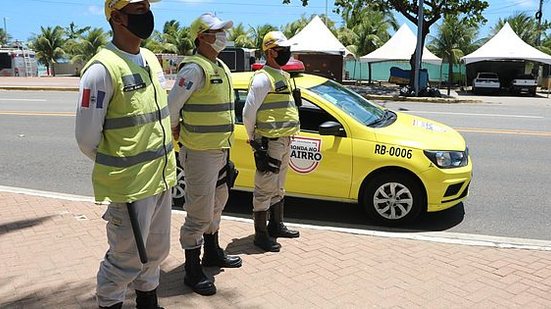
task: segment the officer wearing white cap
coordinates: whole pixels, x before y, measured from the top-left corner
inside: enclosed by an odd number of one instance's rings
[[[263,69],[256,72],[251,81],[243,112],[243,121],[247,131],[249,142],[253,147],[256,166],[255,185],[253,196],[253,206],[255,233],[254,244],[266,251],[279,252],[281,246],[273,239],[278,237],[295,238],[300,236],[298,231],[290,230],[283,224],[284,194],[284,185],[290,157],[290,149],[291,137],[300,131],[298,110],[293,97],[289,74],[280,68],[289,61],[291,54],[290,45],[284,34],[279,31],[273,31],[266,34],[263,39],[262,48],[265,54],[266,64]],[[270,210],[269,226],[265,225]]]
[[[170,189],[176,182],[176,165],[172,142],[166,92],[163,87],[165,80],[161,65],[151,51],[139,47],[142,40],[148,38],[153,31],[154,21],[149,2],[158,2],[153,0],[105,0],[105,14],[113,31],[113,40],[90,60],[83,69],[76,119],[76,138],[81,151],[95,162],[92,177],[96,202],[110,203],[103,218],[107,220],[107,237],[109,248],[100,266],[97,276],[97,300],[100,308],[122,308],[128,284],[132,284],[136,291],[136,308],[159,309],[156,292],[159,283],[160,264],[168,255],[170,246],[171,196]]]
[[[205,13],[195,20],[190,26],[190,34],[196,45],[196,53],[183,59],[176,81],[169,95],[169,104],[173,134],[182,146],[179,155],[179,159],[185,173],[186,186],[185,191],[185,208],[187,215],[180,233],[181,246],[185,251],[185,272],[184,283],[197,293],[203,295],[212,295],[216,293],[215,284],[204,274],[200,261],[201,248],[204,244],[202,265],[232,268],[242,267],[241,257],[227,255],[219,245],[219,230],[222,212],[229,196],[229,190],[235,178],[235,171],[229,159],[230,148],[233,143],[233,135],[235,118],[234,109],[234,91],[232,85],[230,69],[216,56],[226,47],[226,30],[233,26],[232,21],[223,21],[210,13]]]

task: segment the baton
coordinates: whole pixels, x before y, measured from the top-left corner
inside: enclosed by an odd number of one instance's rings
[[[144,242],[142,236],[140,227],[135,210],[132,203],[126,203],[133,232],[140,260],[145,265],[148,261],[147,253],[146,252]]]

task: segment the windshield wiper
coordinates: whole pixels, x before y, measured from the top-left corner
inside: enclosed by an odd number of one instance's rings
[[[366,125],[369,126],[374,126],[378,124],[382,123],[386,121],[390,118],[391,118],[393,114],[393,113],[389,111],[391,110],[385,109],[383,115],[382,113],[381,117]]]

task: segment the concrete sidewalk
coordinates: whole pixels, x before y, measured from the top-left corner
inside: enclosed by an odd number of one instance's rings
[[[506,249],[370,236],[300,227],[301,237],[297,239],[281,239],[282,249],[281,253],[263,253],[252,245],[253,224],[248,220],[223,219],[221,231],[221,243],[230,254],[237,254],[243,258],[243,268],[236,269],[207,268],[207,274],[215,277],[218,293],[211,297],[199,296],[183,285],[183,254],[178,241],[179,228],[184,219],[183,212],[173,211],[171,253],[162,266],[161,284],[159,290],[161,304],[166,308],[513,308],[551,308],[551,251]],[[0,308],[94,308],[95,275],[106,248],[105,222],[100,218],[106,207],[87,202],[0,191]],[[130,287],[125,308],[134,308],[134,295]]]

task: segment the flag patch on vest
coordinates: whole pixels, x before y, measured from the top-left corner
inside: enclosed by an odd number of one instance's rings
[[[123,86],[123,91],[125,92],[132,91],[144,88],[146,87],[146,85],[143,80],[140,74],[136,73],[137,74],[127,75],[122,77]]]
[[[85,108],[89,108],[90,100],[90,94],[91,90],[86,88],[82,90],[81,107]]]
[[[106,93],[103,91],[98,91],[97,94],[93,95],[91,93],[91,89],[84,88],[82,94],[81,107],[85,108],[89,108],[90,104],[95,105],[96,108],[102,109],[103,107],[105,97]]]
[[[190,90],[193,85],[193,82],[191,81],[186,81],[186,79],[182,77],[182,79],[181,77],[178,83],[178,86],[184,88],[184,86],[186,90]]]

